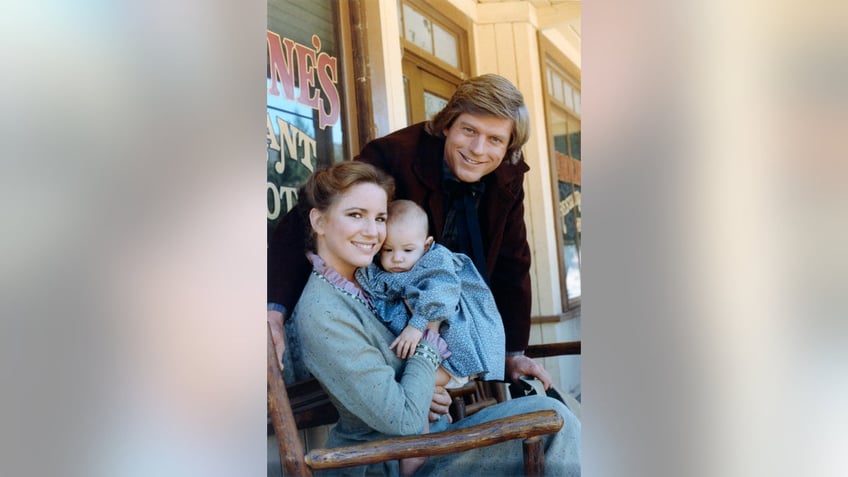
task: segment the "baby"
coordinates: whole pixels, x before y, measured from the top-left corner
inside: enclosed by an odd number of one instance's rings
[[[462,386],[470,377],[479,376],[489,380],[504,380],[505,340],[502,321],[491,292],[468,256],[450,251],[445,247],[435,243],[433,237],[428,235],[428,219],[426,213],[416,203],[406,200],[397,200],[389,203],[386,239],[380,253],[380,265],[374,264],[358,270],[356,276],[359,283],[370,295],[379,316],[397,337],[390,345],[399,358],[411,357],[426,328],[440,333],[451,353],[437,370],[436,384],[448,388]],[[401,460],[401,474],[410,475],[424,462],[423,458]]]

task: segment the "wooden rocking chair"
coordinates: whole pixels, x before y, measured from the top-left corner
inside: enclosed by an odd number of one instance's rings
[[[267,349],[268,406],[274,432],[277,436],[284,476],[312,476],[312,470],[332,469],[371,464],[404,458],[440,455],[465,451],[515,439],[523,439],[524,467],[526,476],[539,476],[544,474],[544,453],[540,436],[556,432],[563,426],[563,419],[554,411],[539,411],[500,419],[462,429],[421,435],[398,437],[351,446],[323,449],[314,449],[305,454],[298,434],[299,429],[335,422],[339,415],[315,379],[286,387],[278,363],[276,352],[268,328]]]

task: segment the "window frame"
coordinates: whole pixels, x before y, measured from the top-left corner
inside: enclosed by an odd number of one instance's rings
[[[398,0],[400,40],[402,51],[402,70],[406,99],[408,125],[425,119],[423,96],[424,91],[449,99],[459,84],[470,76],[470,67],[469,26],[456,23],[443,13],[452,9],[450,5],[439,1],[424,2],[419,0]],[[403,10],[404,5],[411,7],[419,14],[451,34],[457,39],[457,56],[459,67],[456,68],[405,38],[405,28]],[[456,15],[457,18],[465,18],[464,15]]]
[[[568,297],[567,275],[568,271],[564,249],[562,218],[558,205],[561,200],[559,189],[560,168],[555,143],[553,120],[555,114],[566,118],[566,139],[568,146],[568,158],[575,160],[571,155],[572,147],[568,124],[572,120],[582,125],[580,110],[576,110],[551,94],[549,86],[549,72],[554,72],[564,80],[577,95],[581,95],[580,70],[555,48],[544,36],[540,34],[540,60],[545,113],[545,122],[549,152],[549,159],[551,171],[551,192],[557,206],[554,207],[558,265],[560,277],[560,289],[563,313],[570,314],[580,310],[582,293],[573,298]],[[582,232],[578,224],[575,239],[578,258],[578,270],[582,280],[582,264],[580,260],[582,244]],[[582,207],[576,205],[575,220],[576,226],[582,215]],[[579,186],[582,192],[582,180],[578,182],[568,182],[571,186],[571,192],[575,192],[575,185]],[[582,154],[580,162],[582,166]]]

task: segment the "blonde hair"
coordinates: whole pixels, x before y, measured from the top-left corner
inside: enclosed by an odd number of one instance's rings
[[[521,92],[507,79],[495,74],[487,74],[471,78],[461,83],[445,107],[425,124],[425,130],[433,136],[444,137],[444,130],[450,128],[456,118],[464,113],[509,119],[513,121],[513,129],[507,149],[505,159],[512,164],[517,164],[521,157],[521,148],[528,142],[530,133],[529,114]]]

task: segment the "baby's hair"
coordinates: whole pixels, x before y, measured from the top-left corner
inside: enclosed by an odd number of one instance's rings
[[[428,232],[428,218],[426,212],[417,204],[409,200],[394,200],[388,204],[388,226],[395,222],[404,224],[408,226],[419,226],[425,236]]]

